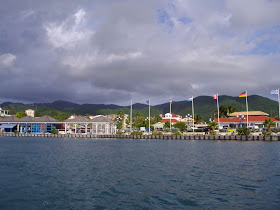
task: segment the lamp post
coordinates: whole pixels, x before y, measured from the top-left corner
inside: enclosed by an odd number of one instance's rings
[[[189,119],[192,118],[192,115],[188,114],[186,115],[188,123],[188,129],[189,127]]]
[[[117,126],[120,122],[121,124],[121,128],[122,126],[122,118],[121,117],[117,117]],[[119,129],[121,130],[120,127]]]
[[[243,128],[242,123],[243,118],[245,120],[246,119],[244,115],[241,115],[241,113],[238,115],[237,116],[240,120],[240,128],[242,126]]]
[[[148,127],[148,134],[150,134],[149,122],[149,118],[148,116],[145,120]]]

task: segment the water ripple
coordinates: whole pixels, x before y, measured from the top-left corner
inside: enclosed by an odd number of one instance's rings
[[[61,139],[15,138],[0,137],[0,209],[139,209],[259,209],[278,209],[280,205],[280,189],[279,185],[280,167],[280,144],[276,142],[239,142],[191,141],[145,141],[73,139]]]

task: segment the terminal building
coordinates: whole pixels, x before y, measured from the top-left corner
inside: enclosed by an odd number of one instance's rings
[[[63,121],[59,121],[47,115],[42,117],[37,117],[27,116],[22,118],[18,118],[14,116],[9,116],[4,118],[0,118],[0,132],[9,132],[32,133],[46,133],[44,132],[50,133],[54,129],[58,130],[61,134],[72,133],[99,134],[116,134],[116,127],[115,122],[101,115],[92,117],[92,119],[82,116],[75,116],[74,118],[65,120]]]

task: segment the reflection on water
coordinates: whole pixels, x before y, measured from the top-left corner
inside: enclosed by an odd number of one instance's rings
[[[57,139],[37,138],[24,138],[0,137],[0,208],[16,209],[31,208],[83,209],[124,208],[180,209],[185,208],[258,208],[274,209],[280,207],[280,142],[246,142],[190,141],[130,140]]]

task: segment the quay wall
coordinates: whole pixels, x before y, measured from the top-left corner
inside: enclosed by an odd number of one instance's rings
[[[40,137],[63,138],[95,138],[102,139],[106,138],[109,139],[140,139],[163,140],[222,140],[220,141],[225,140],[246,141],[280,141],[280,135],[276,136],[249,136],[227,135],[176,135],[123,135],[101,134],[51,134],[47,133],[43,134],[27,133],[0,133],[0,136],[21,137]]]

